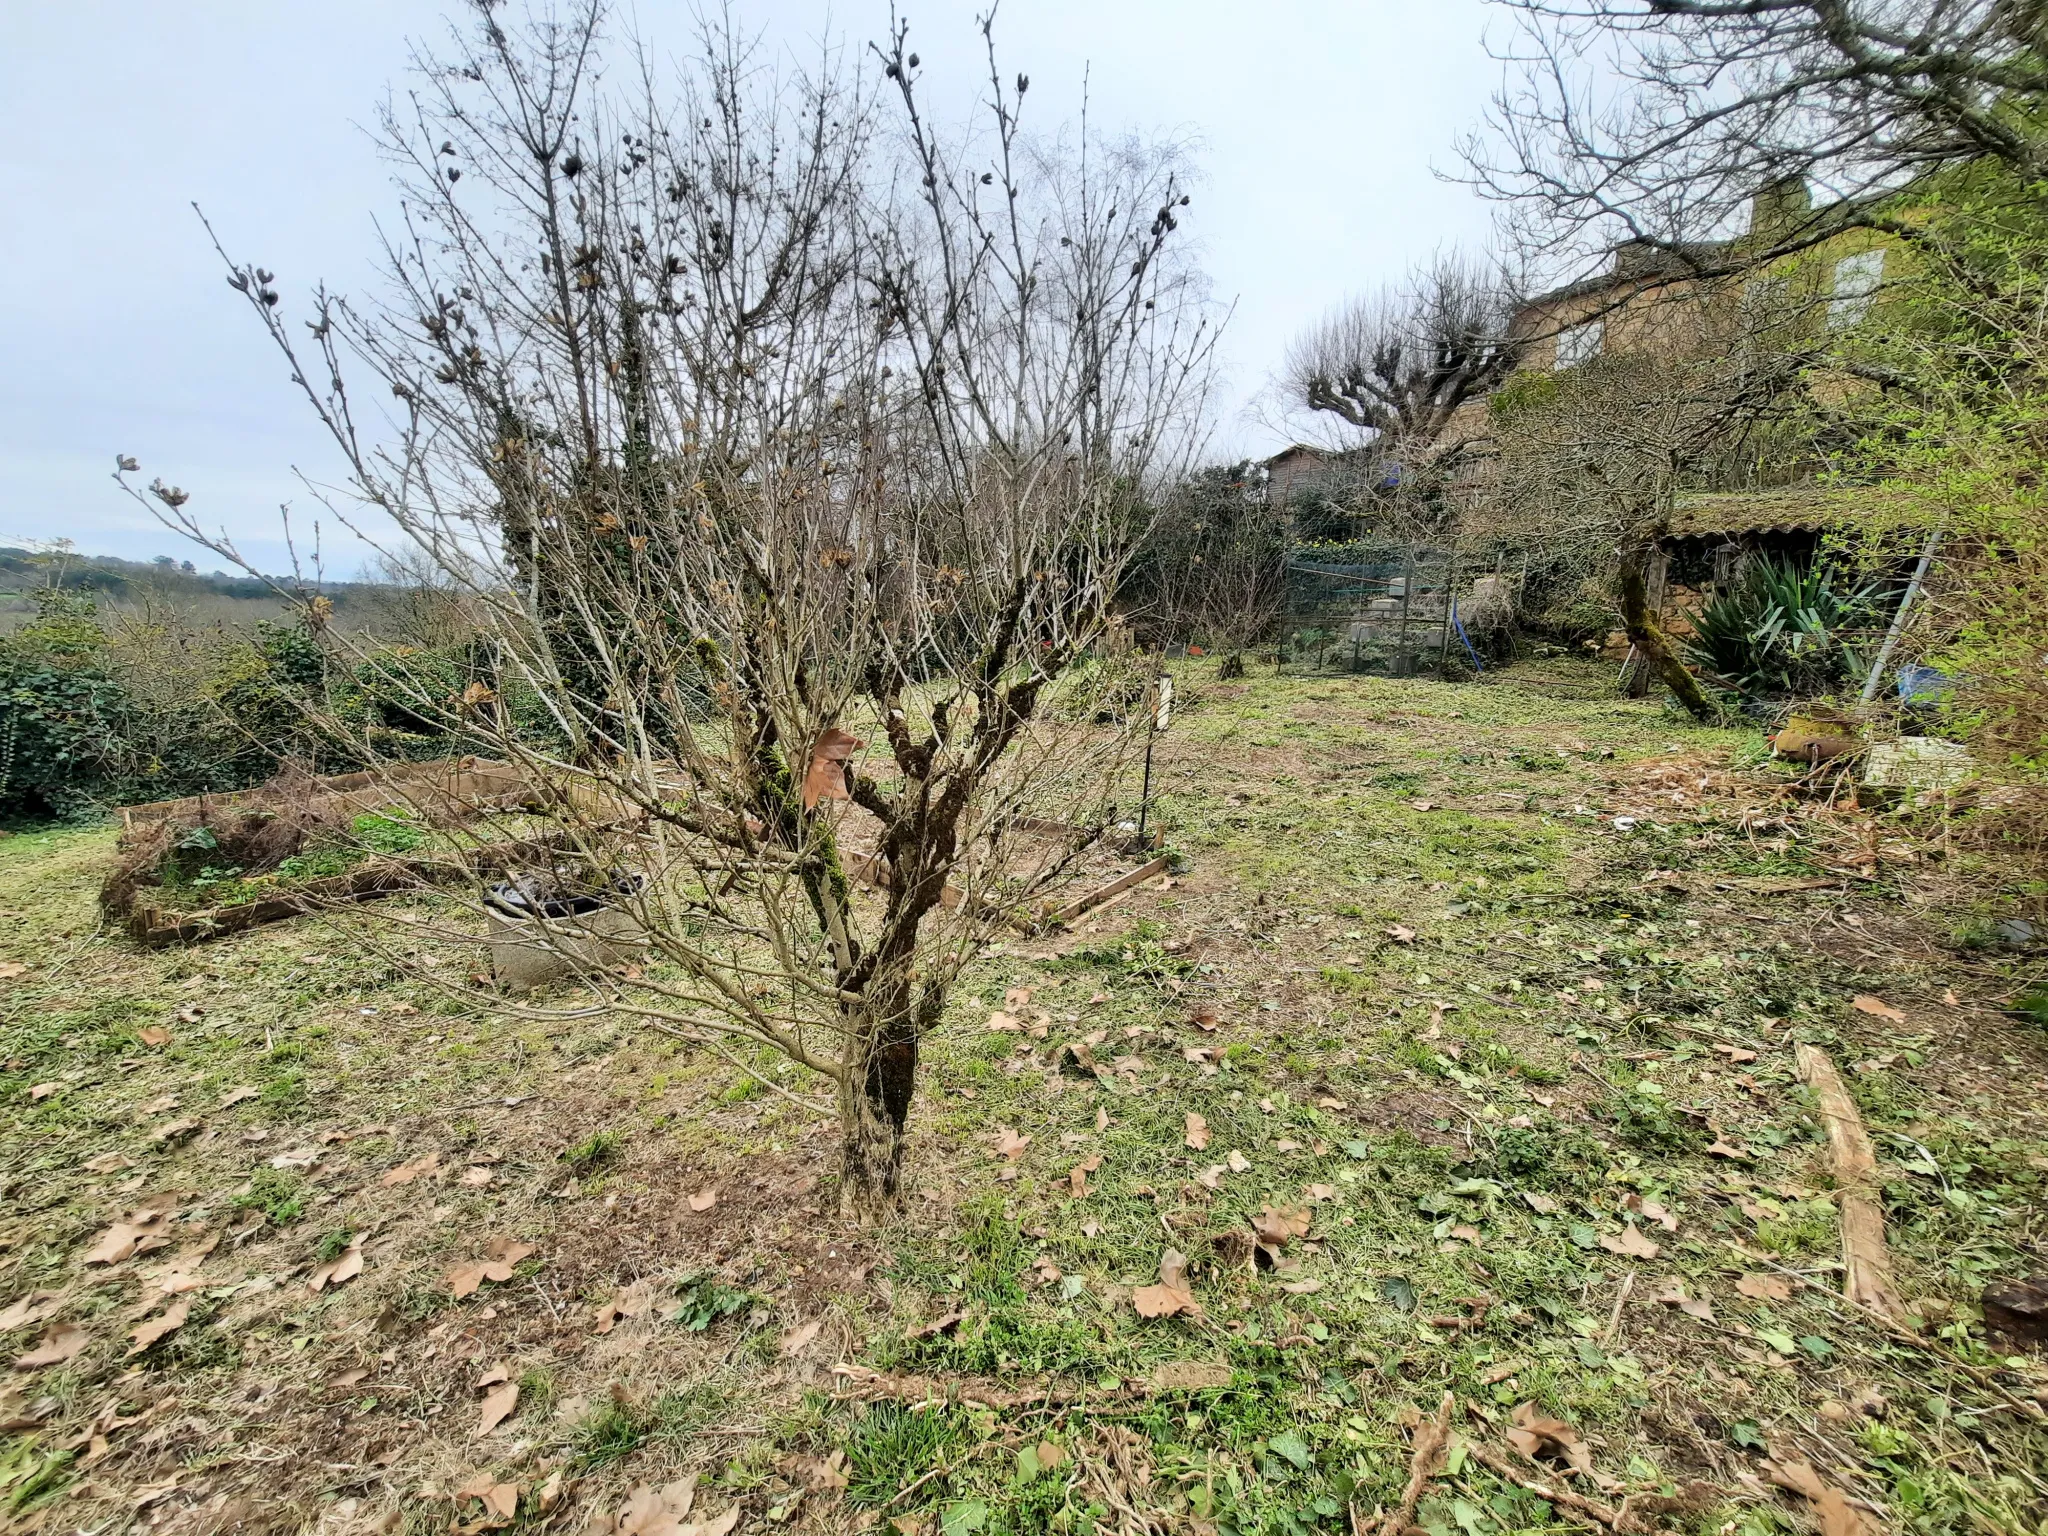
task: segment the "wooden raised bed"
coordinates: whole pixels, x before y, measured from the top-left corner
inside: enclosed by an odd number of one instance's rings
[[[125,909],[114,912],[132,938],[152,947],[201,942],[333,906],[371,900],[400,892],[501,870],[516,861],[553,852],[548,839],[526,839],[480,850],[467,863],[433,858],[380,857],[337,875],[321,877],[250,900],[195,911],[168,907],[153,899],[150,886],[137,887]],[[532,803],[532,791],[509,765],[473,756],[306,780],[304,807],[324,819],[342,820],[404,804],[428,821],[459,820],[480,809],[517,810]],[[123,808],[124,840],[166,822],[200,824],[208,817],[277,803],[279,789],[273,784],[251,790],[157,802]]]

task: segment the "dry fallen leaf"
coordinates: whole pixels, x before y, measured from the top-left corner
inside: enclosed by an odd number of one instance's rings
[[[821,1316],[791,1330],[782,1337],[779,1344],[780,1353],[786,1358],[792,1358],[802,1353],[817,1336],[823,1325],[824,1320]]]
[[[362,1273],[363,1263],[360,1235],[352,1238],[346,1248],[333,1259],[318,1267],[308,1279],[308,1289],[318,1293],[332,1286],[340,1286]]]
[[[483,1282],[503,1283],[511,1280],[516,1265],[537,1250],[533,1246],[502,1237],[490,1239],[486,1245],[486,1260],[456,1267],[446,1277],[454,1296],[459,1299],[473,1294]]]
[[[82,1328],[70,1323],[53,1323],[47,1328],[35,1347],[15,1359],[14,1364],[17,1369],[33,1369],[69,1362],[90,1343],[90,1337]]]
[[[217,1108],[224,1110],[232,1107],[239,1103],[259,1097],[258,1090],[250,1086],[243,1085],[233,1089],[223,1097]]]
[[[1015,986],[1007,989],[1004,997],[1005,1007],[1020,1009],[1028,1006],[1034,995],[1034,989],[1027,986]]]
[[[813,748],[809,766],[802,787],[802,796],[805,808],[812,811],[824,799],[845,801],[851,798],[848,786],[849,771],[847,765],[853,753],[866,744],[862,740],[837,727],[830,727],[822,734]]]
[[[481,1166],[471,1166],[465,1169],[460,1181],[463,1186],[473,1188],[487,1187],[494,1179],[493,1169]]]
[[[59,1296],[57,1292],[44,1290],[29,1293],[19,1298],[4,1309],[0,1309],[0,1333],[11,1332],[34,1323],[43,1321],[56,1312]]]
[[[495,1482],[489,1473],[480,1473],[455,1489],[452,1496],[459,1502],[470,1499],[478,1500],[484,1505],[486,1516],[498,1523],[508,1522],[516,1515],[520,1490],[518,1485],[510,1482]]]
[[[138,1030],[138,1038],[142,1044],[152,1047],[159,1047],[169,1044],[173,1038],[170,1029],[160,1026],[149,1026]]]
[[[1765,1462],[1766,1473],[1773,1483],[1799,1494],[1811,1503],[1824,1536],[1868,1536],[1871,1527],[1838,1487],[1828,1482],[1807,1462]]]
[[[1603,1235],[1599,1240],[1600,1246],[1607,1251],[1619,1255],[1645,1259],[1655,1259],[1661,1251],[1659,1245],[1645,1236],[1637,1226],[1629,1225],[1618,1235]]]
[[[0,962],[0,979],[9,980],[17,978],[25,973],[28,968],[23,962]]]
[[[1239,1151],[1234,1149],[1227,1156],[1226,1161],[1231,1172],[1242,1173],[1249,1171],[1253,1164]]]
[[[1085,1197],[1088,1192],[1087,1175],[1098,1170],[1103,1162],[1102,1156],[1097,1155],[1073,1165],[1069,1175],[1070,1192],[1074,1198]]]
[[[154,1318],[141,1323],[129,1333],[134,1342],[127,1354],[131,1357],[144,1353],[161,1339],[185,1325],[189,1312],[189,1302],[179,1301]]]
[[[1189,1149],[1204,1150],[1210,1142],[1210,1132],[1204,1117],[1198,1113],[1188,1112],[1185,1116],[1184,1142]]]
[[[1416,936],[1416,931],[1409,927],[1397,924],[1386,928],[1386,936],[1397,944],[1407,944],[1412,942]]]
[[[1142,1318],[1159,1318],[1184,1313],[1192,1317],[1201,1317],[1202,1310],[1185,1278],[1187,1258],[1177,1250],[1167,1249],[1161,1259],[1159,1284],[1135,1288],[1131,1293],[1133,1305]]]
[[[487,1434],[512,1414],[517,1406],[520,1390],[517,1381],[504,1381],[492,1385],[482,1400],[480,1406],[480,1416],[476,1434],[480,1436]]]
[[[168,1245],[169,1238],[164,1234],[169,1219],[163,1212],[138,1213],[127,1220],[113,1222],[81,1262],[87,1265],[110,1265],[120,1263],[137,1253]]]
[[[439,1169],[438,1151],[431,1151],[422,1156],[393,1168],[384,1174],[380,1182],[385,1187],[396,1187],[408,1184],[422,1177],[437,1173]]]
[[[1742,1275],[1735,1283],[1736,1291],[1746,1297],[1758,1300],[1784,1301],[1790,1299],[1793,1288],[1787,1279],[1772,1274],[1755,1273]]]
[[[1667,1305],[1674,1305],[1687,1314],[1703,1321],[1714,1321],[1711,1301],[1704,1297],[1693,1298],[1688,1296],[1683,1280],[1674,1278],[1663,1283],[1653,1294],[1652,1299]]]
[[[1312,1212],[1304,1207],[1277,1208],[1266,1204],[1259,1214],[1251,1218],[1252,1227],[1262,1242],[1274,1247],[1282,1247],[1293,1238],[1307,1235],[1312,1223]]]
[[[715,1186],[691,1194],[686,1198],[690,1211],[701,1214],[707,1212],[716,1205],[718,1192]]]
[[[1020,1135],[1014,1128],[1000,1126],[993,1155],[1009,1162],[1016,1162],[1033,1141],[1030,1135]]]
[[[32,1101],[40,1101],[58,1092],[63,1085],[58,1081],[48,1081],[31,1086],[30,1097]]]
[[[1556,1201],[1550,1197],[1533,1192],[1523,1191],[1522,1198],[1537,1214],[1551,1214],[1557,1211],[1559,1207]]]
[[[1906,1022],[1906,1014],[1873,995],[1864,994],[1854,997],[1851,1006],[1861,1012],[1893,1022]]]
[[[1533,1461],[1539,1458],[1563,1461],[1574,1473],[1589,1475],[1593,1472],[1590,1449],[1580,1441],[1573,1426],[1541,1414],[1533,1402],[1523,1402],[1512,1411],[1510,1427],[1504,1432],[1509,1445],[1519,1454]]]

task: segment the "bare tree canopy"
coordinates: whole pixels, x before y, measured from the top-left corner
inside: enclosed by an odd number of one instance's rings
[[[1696,262],[1699,236],[1733,232],[1751,195],[1772,184],[1805,183],[1822,194],[1767,243],[1713,254],[1747,260],[1824,238],[1859,201],[1935,168],[1990,155],[2033,180],[2048,171],[2038,119],[2048,84],[2048,9],[2037,0],[1493,0],[1512,15],[1508,82],[1495,98],[1487,129],[1461,146],[1471,179],[1483,192],[1512,204],[1511,222],[1526,252],[1565,266],[1629,238]]]
[[[288,321],[272,273],[234,261],[229,272],[344,455],[351,497],[382,512],[471,605],[486,633],[475,677],[452,698],[422,686],[406,707],[511,766],[549,830],[519,900],[573,909],[556,953],[617,1011],[747,1061],[766,1048],[829,1082],[843,1131],[842,1199],[865,1216],[894,1206],[922,1039],[941,1022],[953,979],[991,929],[1022,908],[1110,825],[1128,738],[1077,697],[1155,491],[1179,480],[1197,430],[1213,328],[1175,232],[1186,200],[1176,151],[1096,138],[1062,149],[1024,136],[1026,77],[1004,78],[990,38],[982,133],[952,133],[925,114],[920,61],[900,27],[874,49],[879,79],[829,57],[815,75],[780,74],[731,31],[713,24],[674,84],[643,61],[622,87],[600,76],[603,4],[504,20],[496,0],[475,0],[472,25],[385,122],[386,149],[406,180],[407,226],[389,242],[386,298],[361,306],[318,292],[306,325]],[[470,936],[491,910],[506,848],[473,847]],[[628,966],[580,914],[593,900],[615,914],[644,959]],[[157,488],[164,516],[203,537],[184,493]],[[1019,820],[1073,829],[1048,842],[1018,836]]]
[[[1387,454],[1422,458],[1456,453],[1465,445],[1444,436],[1461,406],[1488,393],[1514,366],[1515,350],[1507,335],[1514,304],[1509,285],[1475,261],[1443,255],[1411,275],[1403,285],[1345,303],[1294,343],[1287,356],[1282,386],[1289,406],[1335,417]]]

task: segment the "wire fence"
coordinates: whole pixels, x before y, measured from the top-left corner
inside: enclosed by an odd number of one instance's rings
[[[1461,574],[1455,549],[1390,542],[1381,544],[1352,543],[1325,551],[1306,546],[1293,551],[1287,560],[1285,601],[1279,628],[1281,664],[1291,670],[1396,676],[1463,676],[1475,669],[1478,661],[1462,638],[1456,600]]]

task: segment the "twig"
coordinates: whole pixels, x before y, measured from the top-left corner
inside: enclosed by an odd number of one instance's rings
[[[1614,1340],[1620,1326],[1623,1310],[1632,1290],[1635,1274],[1632,1269],[1624,1277],[1616,1297],[1608,1325],[1602,1336],[1602,1342],[1610,1343]]]
[[[1506,1458],[1479,1444],[1468,1442],[1465,1448],[1468,1457],[1486,1467],[1496,1475],[1577,1518],[1611,1530],[1622,1531],[1641,1529],[1640,1523],[1625,1514],[1565,1488],[1555,1487],[1524,1475]]]
[[[1437,1471],[1450,1437],[1450,1425],[1455,1403],[1454,1394],[1446,1391],[1437,1415],[1418,1424],[1415,1431],[1409,1478],[1400,1505],[1386,1516],[1379,1529],[1378,1536],[1397,1536],[1409,1526],[1424,1489]]]

